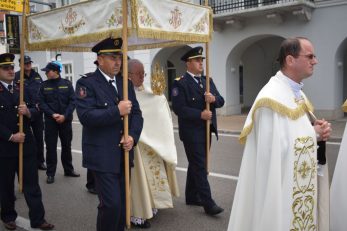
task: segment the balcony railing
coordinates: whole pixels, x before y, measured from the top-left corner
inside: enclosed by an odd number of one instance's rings
[[[247,9],[255,8],[263,6],[275,5],[284,4],[296,3],[299,1],[297,0],[209,0],[209,6],[213,9],[213,13],[216,14],[226,13],[230,13]],[[200,4],[203,5],[205,4],[205,0],[200,0]],[[313,0],[304,0],[304,1],[313,3],[315,1]]]

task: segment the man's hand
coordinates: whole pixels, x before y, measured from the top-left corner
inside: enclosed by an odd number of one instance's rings
[[[52,116],[55,120],[56,122],[60,124],[64,122],[65,120],[65,116],[57,113],[53,114]]]
[[[121,116],[127,115],[131,113],[132,104],[131,101],[127,100],[123,100],[119,102],[118,107]]]
[[[125,141],[124,136],[122,136],[122,138],[120,142],[122,145],[124,150],[126,151],[130,151],[133,147],[134,143],[134,139],[130,136],[128,136],[128,137]]]
[[[211,120],[212,118],[212,112],[208,110],[205,109],[205,110],[201,112],[201,119],[206,120]]]
[[[31,114],[25,103],[18,106],[18,113],[21,115],[23,115],[29,118],[31,117]]]
[[[316,120],[314,124],[314,128],[316,132],[319,136],[318,140],[321,141],[327,141],[330,137],[332,129],[331,128],[331,124],[326,121],[324,120],[326,119],[321,119],[323,120]]]
[[[56,118],[56,122],[59,124],[62,124],[65,120],[65,116],[64,115],[60,115]]]
[[[215,96],[213,94],[209,93],[205,93],[205,102],[210,103],[214,103],[216,100]]]
[[[13,134],[10,140],[11,142],[18,143],[24,143],[25,139],[25,134],[23,133],[18,132],[18,133]]]

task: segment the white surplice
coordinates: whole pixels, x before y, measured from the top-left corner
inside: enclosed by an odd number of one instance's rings
[[[172,196],[179,196],[179,190],[176,175],[175,168],[177,164],[177,152],[174,140],[174,134],[170,108],[164,95],[155,95],[148,90],[143,88],[135,90],[136,94],[144,120],[143,129],[138,143],[135,148],[134,167],[131,174],[131,187],[132,209],[132,216],[139,218],[146,219],[153,217],[153,209],[173,208],[173,203]]]
[[[347,181],[346,183],[347,175],[347,126],[344,131],[343,137],[341,143],[332,180],[330,192],[330,224],[330,231],[343,231],[347,230],[347,219],[345,218],[347,213],[347,202],[346,198],[347,194]],[[346,113],[347,100],[343,105],[343,109]]]
[[[317,230],[317,147],[316,134],[307,115],[308,111],[313,111],[313,107],[302,92],[303,100],[297,102],[286,78],[280,70],[263,88],[259,93],[249,113],[240,136],[241,142],[246,142],[238,181],[229,222],[228,231],[286,231]]]

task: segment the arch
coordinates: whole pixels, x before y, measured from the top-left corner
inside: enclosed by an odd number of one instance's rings
[[[230,108],[227,109],[227,114],[240,114],[243,108],[248,109],[253,103],[256,96],[262,87],[267,83],[268,79],[276,73],[279,68],[277,61],[277,57],[280,44],[284,38],[277,35],[256,35],[244,39],[234,46],[230,52],[226,60],[226,87],[227,85],[226,97],[229,102]]]
[[[345,38],[340,44],[337,48],[335,56],[335,78],[337,81],[337,86],[341,86],[336,88],[335,94],[335,99],[338,99],[338,105],[341,105],[347,98],[347,38]]]

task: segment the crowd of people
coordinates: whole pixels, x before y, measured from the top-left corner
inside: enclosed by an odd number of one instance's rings
[[[177,157],[170,107],[165,96],[146,88],[143,83],[146,75],[141,61],[133,59],[128,60],[128,98],[124,100],[122,38],[107,38],[96,44],[92,49],[97,58],[95,72],[85,74],[77,81],[75,91],[71,82],[61,77],[62,65],[57,61],[49,62],[43,70],[48,78],[44,82],[40,75],[32,69],[32,59],[28,56],[24,56],[24,95],[24,104],[19,104],[20,71],[14,72],[14,55],[9,53],[0,54],[0,187],[1,219],[6,229],[15,231],[17,214],[15,208],[15,179],[19,164],[19,143],[23,143],[23,192],[28,207],[31,227],[46,230],[54,230],[54,225],[47,222],[38,179],[38,170],[46,170],[47,184],[54,184],[57,165],[57,144],[59,136],[61,145],[61,159],[65,177],[80,177],[73,167],[71,150],[73,113],[75,109],[82,127],[82,141],[83,167],[87,168],[87,190],[98,196],[99,201],[96,227],[97,231],[120,231],[125,229],[125,175],[124,152],[129,152],[130,161],[131,207],[131,223],[140,228],[147,228],[151,226],[149,219],[155,216],[160,209],[173,208],[173,197],[179,196],[176,173]],[[313,107],[302,90],[303,80],[313,75],[313,67],[318,63],[312,43],[306,38],[299,37],[285,39],[281,44],[278,60],[281,68],[260,91],[249,113],[239,139],[245,143],[243,158],[229,222],[228,231],[329,230],[329,211],[330,207],[329,198],[328,168],[325,156],[325,143],[331,135],[331,125],[323,119],[317,119],[313,113]],[[208,177],[206,154],[207,135],[214,133],[218,139],[216,109],[223,107],[224,101],[212,79],[203,75],[203,48],[199,46],[189,50],[180,58],[186,65],[186,73],[174,81],[172,89],[172,108],[178,119],[180,139],[183,143],[188,162],[185,192],[185,203],[189,206],[200,206],[208,216],[216,216],[224,211],[213,199]],[[339,191],[346,189],[342,176],[333,181],[335,198],[344,196]],[[19,115],[23,115],[23,132],[19,132]],[[125,130],[123,121],[128,116],[128,136],[124,135]],[[210,126],[210,134],[206,134],[206,126]],[[44,157],[44,141],[46,145],[46,161]],[[211,90],[206,92],[207,79]],[[209,110],[205,109],[206,103],[210,104]],[[340,150],[339,159],[344,159]],[[340,230],[337,225],[334,230]]]

